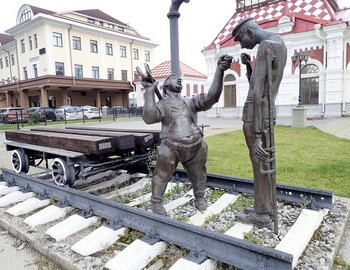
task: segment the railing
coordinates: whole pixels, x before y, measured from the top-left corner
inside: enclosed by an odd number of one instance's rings
[[[24,110],[20,112],[12,113],[10,117],[9,114],[5,115],[0,115],[0,130],[19,129],[24,127],[39,126],[55,125],[59,124],[82,123],[109,121],[115,121],[119,118],[124,118],[141,117],[142,113],[142,107],[134,107],[124,108],[121,110],[118,108],[113,107],[109,109],[98,109],[98,115],[94,114],[93,116],[89,113],[81,109],[82,110],[63,109],[59,112],[55,112],[51,110],[47,111],[43,110],[40,112],[28,113]]]

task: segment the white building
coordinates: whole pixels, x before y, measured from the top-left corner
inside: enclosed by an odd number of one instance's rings
[[[240,54],[244,52],[249,53],[252,57],[254,64],[257,47],[252,50],[242,50],[239,43],[235,42],[231,34],[234,27],[245,18],[251,17],[264,29],[279,33],[285,41],[288,51],[288,57],[283,79],[279,91],[276,102],[278,116],[291,116],[293,108],[298,104],[299,96],[302,104],[307,107],[307,117],[313,117],[342,116],[350,114],[350,8],[340,10],[335,0],[237,0],[237,7],[236,11],[211,44],[203,50],[208,68],[208,82],[212,81],[218,56],[226,53],[232,55],[234,59],[231,69],[227,71],[224,80],[224,92],[220,100],[208,114],[209,117],[241,117],[243,107],[248,91],[248,82],[245,75],[246,71],[245,67],[240,61]],[[291,57],[301,53],[308,54],[309,58],[306,65],[302,62],[301,71],[300,90],[299,94],[299,61],[293,62]]]
[[[203,74],[181,62],[180,63],[180,76],[182,80],[183,89],[181,95],[190,97],[199,93],[206,92],[206,86],[207,76]],[[163,83],[167,77],[171,75],[171,61],[166,61],[151,69],[151,73],[153,77],[160,83],[158,87],[162,94]],[[144,106],[144,89],[141,84],[140,79],[135,81],[136,94],[135,93],[136,102],[137,106],[142,107]]]
[[[79,10],[63,12],[57,12],[29,5],[23,5],[19,9],[15,25],[6,31],[6,34],[0,34],[0,107],[19,106],[26,108],[34,106],[55,107],[66,105],[88,104],[98,106],[129,106],[128,95],[134,90],[131,83],[134,79],[135,67],[146,62],[152,65],[154,57],[153,50],[157,45],[148,38],[141,35],[132,27],[110,16],[99,9]]]

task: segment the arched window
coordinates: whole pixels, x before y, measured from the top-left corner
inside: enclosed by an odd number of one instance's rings
[[[20,23],[24,22],[28,20],[32,17],[32,14],[30,9],[24,9],[21,15],[20,19]]]
[[[235,107],[237,106],[236,99],[236,79],[234,75],[230,74],[229,74],[224,77],[224,107]]]
[[[68,106],[72,106],[72,99],[69,95],[67,98],[67,104]]]
[[[301,86],[300,84],[301,90],[300,88],[301,94],[300,92],[301,98],[301,104],[318,104],[319,100],[319,67],[313,64],[308,64],[303,67],[301,71]]]
[[[49,96],[48,100],[49,104],[50,109],[51,108],[55,108],[56,106],[56,98],[53,96]]]
[[[106,107],[107,105],[110,109],[111,105],[111,97],[110,96],[106,96],[105,100],[106,102]]]

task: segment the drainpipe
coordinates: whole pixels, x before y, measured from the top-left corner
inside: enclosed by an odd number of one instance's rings
[[[75,86],[76,85],[74,73],[72,57],[71,39],[71,37],[70,33],[72,28],[72,24],[70,24],[70,26],[68,30],[68,37],[69,49],[69,53],[70,61],[71,71],[73,86]]]
[[[130,44],[130,56],[131,72],[131,83],[133,87],[133,98],[135,98],[136,92],[136,86],[134,82],[133,83],[134,79],[134,73],[133,56],[133,47],[134,41],[133,38]],[[129,105],[130,105],[130,99],[129,101]],[[131,106],[127,106],[129,107]]]
[[[321,108],[322,118],[324,117],[326,108],[326,70],[327,58],[326,60],[327,52],[327,45],[326,36],[325,38],[324,34],[321,34],[321,30],[322,26],[320,24],[316,24],[314,27],[315,33],[317,37],[324,41],[323,59],[324,71],[325,69],[324,76],[324,85],[323,94],[324,94],[322,107]]]
[[[171,56],[171,70],[172,74],[179,75],[180,75],[179,56],[179,45],[178,24],[178,19],[180,16],[179,9],[181,5],[183,2],[187,3],[191,0],[172,0],[172,2],[169,13],[167,15],[168,19],[169,17],[170,25],[170,34]]]
[[[341,112],[341,116],[345,116],[346,112],[345,107],[346,106],[345,101],[345,97],[346,85],[345,81],[346,73],[346,52],[347,54],[346,46],[346,40],[350,35],[350,31],[349,31],[343,35],[343,68],[342,85],[342,97]],[[348,27],[348,24],[347,25]]]

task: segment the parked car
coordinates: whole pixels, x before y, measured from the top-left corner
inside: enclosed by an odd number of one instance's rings
[[[128,113],[128,109],[126,107],[120,106],[114,106],[108,109],[108,114],[124,114]]]
[[[18,107],[9,107],[7,108],[0,108],[0,122],[5,123],[17,123],[17,121],[21,123],[26,122],[28,122],[29,118],[28,112],[22,108]]]
[[[53,108],[47,107],[32,107],[26,111],[28,112],[30,117],[36,113],[40,115],[41,121],[56,121],[57,118],[55,112]]]
[[[101,118],[100,108],[88,106],[84,106],[82,107],[81,108],[84,119],[88,119]]]
[[[75,120],[82,119],[82,112],[74,109],[72,108],[57,108],[59,109],[55,109],[55,113],[57,118],[57,120]]]

